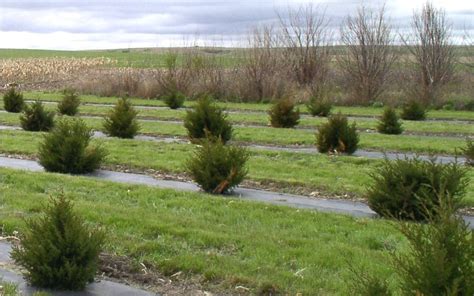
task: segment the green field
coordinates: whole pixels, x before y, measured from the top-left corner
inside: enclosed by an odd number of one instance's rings
[[[108,58],[117,62],[112,66],[122,67],[145,68],[160,68],[164,66],[164,59],[169,49],[124,49],[102,50],[72,51],[44,50],[18,49],[0,49],[0,59],[36,58]],[[236,50],[230,49],[210,49],[202,48],[197,52],[213,56],[226,66],[236,62]]]

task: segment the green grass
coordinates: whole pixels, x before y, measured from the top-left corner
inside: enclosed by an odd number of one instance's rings
[[[252,289],[252,294],[267,286],[275,286],[280,293],[311,295],[346,295],[351,293],[348,283],[354,277],[348,269],[348,262],[389,280],[393,287],[397,283],[388,267],[390,250],[405,248],[404,240],[388,223],[382,220],[358,219],[342,215],[320,213],[239,200],[232,198],[215,197],[199,193],[178,192],[140,186],[124,185],[85,178],[45,173],[33,173],[4,169],[0,169],[0,212],[5,232],[23,231],[24,223],[22,218],[36,216],[41,206],[46,203],[49,195],[62,191],[74,201],[77,211],[89,221],[106,229],[107,237],[106,252],[128,256],[139,262],[146,262],[169,275],[179,271],[200,276],[204,285],[209,286],[218,291],[224,289],[233,293],[235,286],[241,285]]]
[[[251,150],[251,157],[249,161],[249,176],[250,180],[265,182],[272,181],[284,187],[300,186],[314,190],[320,190],[328,194],[341,194],[350,193],[362,197],[370,181],[369,173],[382,162],[379,160],[345,156],[333,157],[325,155],[315,155],[299,153],[264,151],[260,150]],[[111,166],[118,165],[125,166],[143,171],[150,169],[174,173],[182,173],[187,159],[194,149],[193,145],[187,144],[171,144],[132,140],[111,139],[94,141],[99,142],[110,152],[105,164]],[[22,154],[35,156],[41,136],[37,133],[18,131],[0,131],[0,153]],[[470,183],[465,200],[465,205],[474,206],[474,182]],[[469,176],[472,181],[474,175],[474,169],[469,169]]]
[[[387,135],[372,133],[361,133],[359,148],[361,149],[383,151],[398,151],[425,153],[456,154],[460,147],[465,147],[465,140],[461,138],[442,138],[434,136],[394,135]],[[268,127],[249,127],[235,126],[234,139],[239,142],[276,145],[299,145],[314,146],[315,140],[315,131],[306,129],[279,129]],[[185,137],[187,132],[183,125],[179,123],[167,122],[139,121],[141,126],[140,132],[145,134],[167,136],[176,136]],[[18,114],[6,113],[0,113],[0,124],[20,126]],[[84,118],[89,126],[97,130],[102,130],[102,119],[98,118]]]
[[[3,281],[0,277],[0,295],[5,296],[20,296],[17,285],[16,285],[12,283]]]
[[[430,110],[427,115],[427,119],[446,119],[469,120],[474,121],[474,112],[470,111]],[[356,107],[336,106],[333,111],[335,113],[340,112],[345,115],[364,116],[381,116],[383,112],[383,108],[367,107]],[[244,103],[218,102],[219,105],[229,110],[244,111],[255,111],[266,112],[269,110],[271,105],[267,103]],[[29,99],[37,99],[47,101],[57,101],[61,100],[61,94],[57,92],[39,92],[25,92],[25,97]],[[110,104],[115,104],[118,98],[114,97],[100,97],[92,95],[82,95],[81,99],[83,103]],[[166,105],[160,100],[153,100],[136,98],[132,98],[133,103],[138,106],[157,106],[161,107]],[[193,101],[188,101],[183,104],[187,107],[191,107],[196,103]],[[300,111],[303,113],[309,113],[304,105],[300,105]]]

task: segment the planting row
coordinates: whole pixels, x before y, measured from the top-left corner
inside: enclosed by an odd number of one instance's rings
[[[356,107],[334,106],[332,112],[335,113],[341,113],[348,116],[377,117],[381,116],[383,112],[383,108],[371,107]],[[250,111],[255,111],[265,113],[271,108],[271,104],[261,103],[244,103],[222,102],[217,102],[218,106],[230,111],[241,111],[247,113]],[[442,119],[465,120],[474,121],[474,113],[467,111],[433,110],[429,110],[426,115],[427,119]],[[26,92],[24,97],[30,100],[35,100],[59,102],[63,99],[63,94],[59,92]],[[81,98],[82,103],[97,104],[115,104],[119,98],[115,97],[100,97],[92,95],[82,95]],[[132,101],[135,106],[162,107],[166,107],[166,103],[162,100],[155,100],[132,98]],[[183,107],[192,107],[195,105],[196,101],[184,101]],[[310,114],[305,104],[300,107],[300,112],[303,114]]]
[[[401,126],[406,133],[426,133],[462,135],[474,135],[474,124],[463,122],[452,121],[428,122],[424,122],[402,121]],[[135,106],[139,118],[147,119],[166,120],[182,120],[186,114],[186,110],[158,109],[152,109]],[[260,125],[265,126],[270,124],[268,114],[253,112],[247,112],[237,113],[232,112],[227,115],[231,122],[244,125]],[[78,112],[83,115],[104,116],[112,106],[93,105],[82,105],[78,108]],[[379,124],[375,118],[352,118],[357,124],[358,129],[362,131],[369,130],[372,132],[376,130]],[[298,126],[303,128],[314,129],[326,121],[326,119],[319,117],[301,117]],[[44,108],[50,111],[54,111],[58,108],[52,104],[47,104]]]
[[[374,160],[344,156],[335,157],[323,155],[312,155],[296,153],[256,150],[250,149],[250,157],[248,161],[249,172],[248,176],[250,180],[267,184],[276,183],[275,186],[289,189],[293,187],[297,190],[299,187],[307,188],[307,192],[316,191],[341,196],[349,192],[361,197],[364,193],[366,188],[364,184],[368,184],[370,172],[381,164],[381,160]],[[105,159],[105,165],[109,167],[117,166],[137,169],[144,172],[149,169],[176,174],[185,171],[186,161],[192,154],[193,146],[185,144],[172,144],[133,140],[123,140],[111,138],[106,140],[93,139],[91,143],[102,146],[109,153]],[[37,133],[14,131],[0,131],[0,152],[8,154],[20,154],[38,157],[38,148],[41,138]],[[466,198],[466,205],[474,206],[474,187],[471,183],[468,188]],[[474,178],[474,171],[470,168],[469,173],[470,178]]]

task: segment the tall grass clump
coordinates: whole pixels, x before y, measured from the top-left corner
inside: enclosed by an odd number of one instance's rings
[[[86,224],[83,218],[77,214],[72,203],[62,194],[57,197],[51,199],[51,203],[45,208],[42,216],[26,221],[27,226],[19,245],[13,249],[12,257],[16,263],[29,272],[24,275],[31,285],[44,288],[67,290],[83,290],[88,282],[93,282],[98,265],[98,257],[104,241],[104,234]]]
[[[426,108],[420,103],[415,100],[410,100],[403,105],[401,115],[402,119],[407,120],[419,121],[427,119],[426,118]]]
[[[437,163],[435,159],[428,161],[424,161],[418,158],[412,159],[400,159],[393,161],[386,159],[382,165],[371,174],[372,183],[369,187],[367,193],[367,197],[370,208],[383,217],[392,217],[398,219],[425,221],[431,216],[436,214],[436,210],[439,205],[439,196],[442,195],[448,196],[453,199],[451,202],[452,206],[458,208],[467,188],[468,182],[467,173],[466,169],[456,163],[445,164]]]
[[[99,168],[106,155],[105,150],[100,146],[94,146],[90,144],[94,132],[80,119],[61,119],[51,131],[51,132],[45,135],[39,147],[39,162],[47,171],[72,174],[90,173]]]
[[[349,125],[346,117],[339,113],[340,114],[333,115],[328,118],[328,122],[322,125],[318,128],[318,132],[316,136],[317,146],[319,152],[324,153],[332,152],[352,154],[357,150],[359,140],[359,136],[356,128],[356,124]]]
[[[25,105],[22,115],[20,116],[20,120],[21,126],[24,130],[29,131],[48,131],[52,129],[54,125],[54,116],[55,116],[54,112],[49,112],[44,109],[44,105],[40,101],[36,101],[29,105]]]
[[[78,109],[80,105],[80,98],[76,91],[73,89],[68,89],[70,88],[62,90],[63,95],[62,99],[58,104],[57,109],[58,107],[58,113],[64,115],[70,116],[74,116],[78,113]]]
[[[193,142],[209,137],[216,139],[220,139],[224,144],[231,139],[233,131],[232,125],[227,118],[227,116],[222,109],[218,107],[211,97],[207,96],[199,98],[193,110],[188,111],[184,120],[184,126],[188,132],[188,136]]]
[[[24,101],[23,94],[15,89],[14,87],[10,87],[7,92],[3,95],[4,108],[7,112],[16,113],[20,113],[22,110],[24,106]]]
[[[216,194],[220,194],[225,193],[231,190],[243,181],[248,172],[246,164],[249,157],[248,151],[244,148],[236,146],[226,146],[223,142],[209,139],[205,139],[197,148],[193,156],[189,159],[185,170],[190,174],[195,182],[206,192]]]
[[[399,224],[399,229],[408,241],[408,247],[406,251],[393,254],[393,266],[401,281],[402,295],[474,295],[474,235],[468,225],[461,216],[456,213],[457,206],[454,198],[443,190],[438,197],[436,208],[425,213],[427,223],[419,223],[403,222]],[[431,204],[427,204],[425,208],[430,208]]]
[[[395,134],[393,135],[401,134],[403,131],[402,125],[396,112],[394,108],[390,107],[386,107],[388,108],[385,108],[384,112],[377,126],[378,133],[379,132],[383,134]]]
[[[295,105],[293,101],[289,99],[280,99],[275,102],[269,111],[270,120],[271,126],[278,128],[291,128],[299,124],[300,114],[298,109],[295,110]]]
[[[137,113],[131,103],[127,98],[120,98],[117,102],[113,109],[109,111],[104,120],[103,126],[106,134],[113,137],[126,138],[134,138],[137,133],[139,129],[139,125],[137,119],[136,120]]]

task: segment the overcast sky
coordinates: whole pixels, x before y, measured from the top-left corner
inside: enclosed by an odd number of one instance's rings
[[[352,12],[362,3],[371,6],[381,5],[384,1],[372,0],[361,1],[349,0],[315,0],[311,1],[295,0],[245,0],[241,1],[223,0],[90,0],[0,0],[0,48],[79,49],[95,49],[166,46],[178,46],[200,40],[200,44],[235,46],[240,44],[242,37],[253,25],[275,21],[277,11],[282,13],[290,7],[297,7],[303,3],[312,2],[326,8],[326,15],[331,19],[333,26],[337,26],[344,17]],[[448,16],[457,32],[461,32],[464,28],[474,30],[474,0],[432,0],[433,4],[446,10]],[[409,26],[412,11],[420,8],[425,0],[386,0],[387,13],[399,27]]]

